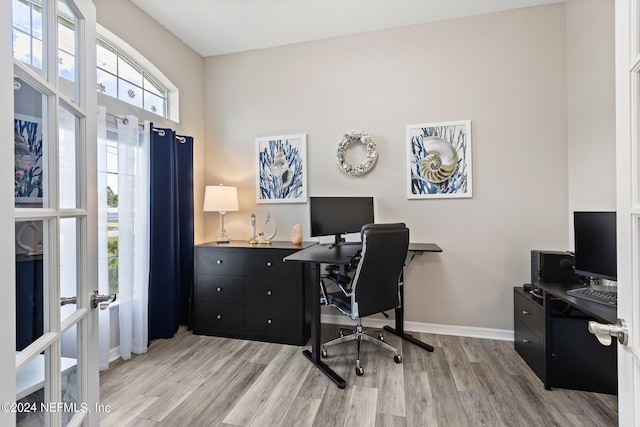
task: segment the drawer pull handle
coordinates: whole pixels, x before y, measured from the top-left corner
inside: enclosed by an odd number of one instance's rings
[[[269,267],[271,267],[272,263],[271,262],[267,262],[266,265]]]
[[[218,264],[222,264],[223,261],[221,260],[217,260],[216,263]]]
[[[221,316],[223,315],[219,314],[215,317],[219,320],[223,317]]]
[[[526,310],[523,310],[522,312],[523,316],[524,314],[525,316],[530,314],[531,313]]]
[[[222,288],[221,287],[217,287],[216,290],[217,292],[221,292]]]
[[[271,296],[272,295],[272,291],[270,290],[268,290],[267,293],[268,296]]]
[[[526,339],[524,339],[522,341],[524,344],[528,344],[530,341]]]
[[[270,324],[272,323],[272,320],[271,319],[267,319],[267,323]]]

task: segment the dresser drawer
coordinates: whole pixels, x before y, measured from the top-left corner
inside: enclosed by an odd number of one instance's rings
[[[262,305],[272,307],[296,307],[299,293],[298,287],[301,285],[296,280],[290,279],[267,279],[248,277],[246,280],[246,296],[245,300],[247,304]]]
[[[205,275],[196,275],[195,300],[226,303],[243,303],[245,290],[243,277],[233,276]]]
[[[539,336],[542,336],[542,306],[533,301],[528,294],[522,294],[518,292],[514,292],[514,320],[520,321],[529,328],[533,332]]]
[[[246,318],[246,332],[249,334],[288,338],[297,338],[299,322],[297,321],[298,317],[296,310],[273,307],[247,305]]]
[[[198,247],[196,251],[195,263],[197,274],[230,275],[242,276],[244,273],[244,261],[243,250],[239,248]]]
[[[537,335],[522,322],[516,320],[514,324],[514,342],[516,350],[538,376],[539,378],[543,379],[543,368],[544,352],[542,338]]]
[[[295,251],[288,250],[263,249],[261,250],[249,250],[245,252],[245,274],[249,276],[265,278],[292,278],[297,273],[301,271],[302,265],[295,263],[284,263],[283,258]]]
[[[199,334],[209,334],[218,331],[241,332],[245,329],[244,314],[244,305],[240,304],[226,304],[201,301],[196,301],[195,305],[194,320],[194,333]]]

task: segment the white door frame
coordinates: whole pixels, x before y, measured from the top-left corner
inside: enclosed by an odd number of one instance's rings
[[[91,0],[65,0],[75,14],[81,17],[75,30],[76,36],[75,55],[82,60],[76,62],[77,81],[82,83],[75,96],[76,102],[67,102],[58,87],[57,67],[49,68],[45,79],[36,85],[50,95],[46,115],[46,123],[53,124],[48,135],[49,159],[57,160],[58,109],[61,105],[81,120],[75,134],[79,144],[75,155],[80,160],[76,168],[77,191],[80,205],[75,209],[56,209],[58,181],[53,173],[47,184],[54,197],[50,197],[51,209],[15,209],[12,185],[7,185],[13,177],[14,152],[12,144],[0,144],[0,197],[0,269],[4,278],[3,297],[5,304],[0,311],[0,321],[3,325],[0,339],[9,345],[0,346],[0,399],[10,405],[0,408],[0,425],[13,425],[16,419],[15,406],[10,406],[16,395],[16,370],[46,347],[46,371],[54,373],[44,381],[49,385],[50,394],[45,394],[46,403],[57,404],[62,403],[60,392],[60,361],[62,332],[77,326],[77,336],[81,344],[78,349],[77,384],[79,392],[75,399],[81,414],[73,420],[83,417],[82,425],[99,425],[99,413],[94,410],[99,402],[98,343],[97,310],[91,306],[90,292],[97,287],[97,208],[96,103],[95,40],[96,10]],[[15,220],[48,220],[49,224],[45,231],[53,245],[48,248],[44,274],[53,286],[45,294],[45,313],[52,313],[45,322],[45,334],[33,345],[16,356],[14,344],[16,340],[15,303]],[[12,51],[12,4],[4,0],[0,5],[0,24],[5,31],[0,31],[0,60],[13,66],[0,66],[0,95],[5,102],[0,103],[0,133],[5,141],[13,140],[14,95],[13,90],[14,72],[29,77],[32,82],[41,79],[20,63],[14,63]],[[78,292],[77,297],[76,310],[61,322],[59,297],[60,261],[58,238],[60,219],[77,218],[79,238],[75,245],[78,254],[77,285]],[[53,52],[54,64],[57,64],[57,15],[50,14],[45,25],[54,32],[46,38],[45,48]],[[59,414],[54,409],[43,414],[53,426],[59,425]],[[42,0],[51,8],[55,9],[58,0]]]
[[[629,333],[628,345],[618,344],[618,386],[619,426],[640,426],[640,234],[640,37],[640,0],[616,0],[615,11],[616,100],[616,148],[617,202],[617,249],[618,317],[626,322]]]
[[[3,273],[3,279],[4,285],[2,286],[3,304],[0,308],[0,342],[7,343],[15,343],[16,338],[15,305],[15,249],[14,236],[15,232],[14,219],[14,194],[10,185],[0,185],[0,237],[0,269]],[[12,64],[12,41],[11,32],[6,30],[12,27],[11,2],[7,1],[0,1],[0,28],[6,29],[0,32],[0,63],[4,64],[0,69],[0,99],[6,100],[0,103],[0,134],[5,141],[12,139],[13,127],[13,89],[10,83],[13,79],[13,68],[5,64]],[[0,350],[0,402],[13,402],[15,398],[15,347],[11,345],[1,345]],[[8,144],[0,145],[0,182],[7,183],[13,179],[14,167],[13,148]],[[15,414],[8,411],[0,411],[0,425],[6,426],[13,425],[16,419]]]

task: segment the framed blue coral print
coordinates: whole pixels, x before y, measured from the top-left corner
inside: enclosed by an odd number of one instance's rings
[[[305,203],[307,199],[306,135],[306,134],[291,135],[263,137],[256,138],[257,161],[256,185],[257,189],[256,203]]]
[[[472,198],[472,166],[471,143],[471,120],[410,125],[406,127],[407,171],[407,198],[412,199],[443,198]]]

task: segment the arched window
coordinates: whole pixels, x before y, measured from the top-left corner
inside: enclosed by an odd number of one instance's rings
[[[98,92],[134,106],[171,120],[175,122],[179,122],[179,92],[177,88],[157,67],[126,42],[110,31],[98,24],[96,42],[97,74],[97,86]]]
[[[169,118],[169,100],[170,90],[136,60],[126,53],[105,37],[99,34],[96,41],[97,73],[97,88],[99,92],[158,115]]]

